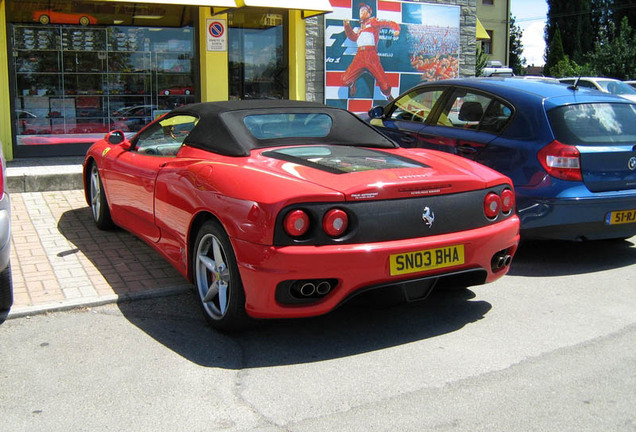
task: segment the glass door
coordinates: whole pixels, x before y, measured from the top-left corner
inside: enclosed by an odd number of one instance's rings
[[[287,99],[289,94],[288,87],[288,60],[286,37],[287,14],[283,11],[271,11],[255,9],[247,12],[234,12],[228,14],[229,95],[229,99]]]

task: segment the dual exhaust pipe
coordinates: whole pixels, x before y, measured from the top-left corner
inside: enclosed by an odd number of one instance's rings
[[[321,278],[319,279],[305,279],[287,280],[279,283],[276,289],[276,301],[285,305],[300,305],[318,302],[322,300],[336,290],[340,281],[335,278]]]
[[[306,298],[314,296],[318,296],[323,297],[327,295],[331,291],[332,287],[331,282],[324,280],[322,281],[305,281],[299,284],[298,292],[301,296]]]
[[[492,272],[498,271],[510,265],[513,257],[509,254],[507,249],[498,252],[494,255],[491,261]]]

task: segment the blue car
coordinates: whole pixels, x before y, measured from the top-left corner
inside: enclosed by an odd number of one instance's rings
[[[522,238],[575,240],[618,239],[636,236],[636,104],[626,99],[585,88],[545,81],[513,78],[468,78],[425,83],[409,90],[384,107],[378,106],[371,109],[367,121],[405,147],[422,147],[460,155],[488,166],[510,177],[514,184]]]

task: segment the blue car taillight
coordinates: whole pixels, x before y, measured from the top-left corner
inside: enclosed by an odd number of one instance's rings
[[[561,143],[555,140],[538,151],[538,157],[539,161],[548,174],[558,179],[572,181],[582,181],[582,175],[580,159],[580,153],[575,146],[567,145]]]

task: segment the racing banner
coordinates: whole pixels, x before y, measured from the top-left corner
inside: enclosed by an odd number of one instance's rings
[[[325,15],[325,104],[364,113],[375,105],[384,105],[399,94],[421,82],[458,77],[459,67],[460,27],[460,6],[455,6],[406,1],[360,0],[330,0],[334,12]]]

